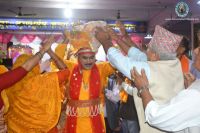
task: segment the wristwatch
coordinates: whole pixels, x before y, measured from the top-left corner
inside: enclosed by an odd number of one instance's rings
[[[137,97],[141,97],[141,93],[145,90],[147,89],[148,91],[148,87],[146,86],[142,86],[138,91],[137,95],[139,96]]]

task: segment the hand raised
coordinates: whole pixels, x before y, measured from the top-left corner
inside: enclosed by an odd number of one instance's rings
[[[113,40],[117,41],[119,38],[119,36],[117,34],[111,27],[107,26],[106,28],[112,40]]]
[[[185,88],[188,88],[196,79],[196,77],[190,73],[186,73],[185,75],[184,73],[184,82]]]
[[[149,83],[144,69],[141,70],[141,76],[137,71],[135,67],[131,70],[131,75],[134,80],[135,85],[138,90],[145,87],[148,88]]]
[[[124,24],[120,21],[116,21],[116,26],[119,27],[120,32],[122,36],[128,35],[127,34]]]
[[[47,51],[51,48],[51,45],[55,42],[54,37],[52,34],[42,45],[42,49],[46,52]]]
[[[95,35],[96,39],[100,42],[103,42],[111,39],[109,34],[108,31],[105,31],[107,30],[100,27],[96,27],[95,31]]]

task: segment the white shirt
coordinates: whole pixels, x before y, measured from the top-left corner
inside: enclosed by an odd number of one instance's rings
[[[129,95],[133,96],[133,93],[136,92],[137,92],[137,88],[134,87],[134,88],[130,85],[125,82],[123,82],[121,86]]]
[[[147,105],[145,111],[146,121],[151,125],[163,130],[170,131],[177,131],[182,130],[189,127],[200,126],[200,80],[196,80],[189,88],[180,92],[166,104],[162,105],[160,105],[156,102],[152,100]]]
[[[168,103],[163,105],[159,105],[158,103],[153,100],[148,103],[145,111],[146,121],[151,125],[160,129],[167,131],[174,132],[178,131],[183,130],[184,133],[187,132],[186,130],[193,130],[195,129],[197,131],[188,131],[188,132],[189,133],[199,133],[200,128],[197,127],[200,126],[200,80],[196,80],[188,89],[182,91],[176,96],[172,99]],[[123,82],[122,86],[127,93],[131,95],[137,91],[137,89]]]
[[[147,62],[147,56],[142,52],[136,48],[132,47],[128,52],[128,56],[124,56],[119,49],[117,49],[113,47],[112,47],[108,49],[107,57],[109,61],[113,66],[127,77],[130,79],[131,79],[131,75],[130,71],[134,68],[132,67],[136,67],[136,70],[140,73],[142,68],[143,69],[144,69],[147,75],[147,78],[151,77],[150,76],[150,68],[148,63]]]
[[[105,96],[111,101],[115,103],[119,102],[120,98],[120,94],[119,96],[121,86],[115,83],[113,88],[114,89],[110,90],[106,88],[105,91]]]

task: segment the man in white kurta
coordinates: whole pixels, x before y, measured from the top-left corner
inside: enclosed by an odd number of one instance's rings
[[[145,118],[148,123],[153,126],[163,130],[171,132],[186,133],[199,133],[200,131],[200,108],[197,107],[200,105],[200,96],[199,98],[200,92],[200,80],[196,80],[193,84],[186,89],[185,89],[181,91],[174,97],[168,102],[164,104],[160,104],[153,100],[149,101],[145,109]],[[135,93],[137,93],[137,89],[125,83],[122,83],[122,86],[127,93],[131,95]]]
[[[178,59],[177,60],[175,52],[182,38],[182,37],[176,35],[170,32],[159,26],[156,26],[154,36],[149,45],[149,46],[153,52],[160,56],[155,59],[157,60],[151,61],[145,60],[151,56],[149,55],[142,54],[142,52],[135,48],[130,48],[128,52],[128,56],[124,56],[119,50],[113,47],[108,47],[108,41],[102,39],[102,36],[97,36],[101,34],[97,32],[96,38],[102,43],[105,50],[106,50],[108,59],[111,64],[119,70],[123,74],[131,79],[130,72],[134,66],[140,72],[142,68],[145,70],[150,83],[149,84],[149,88],[151,93],[156,101],[160,103],[166,103],[180,91],[184,89],[184,85],[183,76],[181,69],[181,65]],[[138,98],[137,94],[134,94],[134,99],[138,115],[140,127],[140,133],[161,133],[161,131],[148,125],[145,120],[143,107],[142,102],[140,98]]]
[[[190,87],[182,91],[176,96],[170,100],[171,101],[167,103],[162,105],[153,100],[148,103],[145,110],[146,121],[150,124],[154,126],[163,130],[170,131],[179,131],[184,129],[189,130],[196,130],[191,128],[192,127],[199,126],[200,128],[200,107],[199,109],[200,103],[200,80],[196,80]],[[200,133],[199,128],[197,133]]]

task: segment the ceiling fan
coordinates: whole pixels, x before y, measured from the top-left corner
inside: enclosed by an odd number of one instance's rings
[[[16,17],[32,17],[38,15],[34,13],[22,13],[22,7],[18,7],[18,11],[13,11],[15,10],[8,9],[8,11],[16,15]]]

